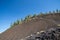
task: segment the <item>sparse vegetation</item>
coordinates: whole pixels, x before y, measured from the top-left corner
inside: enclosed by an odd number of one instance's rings
[[[14,22],[11,26],[12,27],[16,25],[21,24],[24,22],[28,22],[29,21],[33,18],[39,16],[43,17],[44,15],[51,14],[60,13],[60,10],[57,9],[56,12],[54,10],[53,12],[49,11],[50,12],[46,14],[46,13],[39,12],[41,13],[37,15],[35,13],[33,16],[31,15],[26,16],[24,20],[21,18],[21,20],[18,20]]]
[[[52,12],[55,13],[55,11]]]
[[[47,14],[46,13],[40,13],[40,15],[38,14],[38,15],[35,14],[33,16],[29,15],[25,17],[25,19],[16,20],[13,24],[11,24],[11,29],[10,29],[4,32],[4,33],[2,33],[2,35],[0,36],[0,40],[20,40],[20,39],[23,40],[26,37],[27,38],[27,37],[30,37],[29,40],[40,40],[41,39],[41,40],[50,40],[51,39],[51,40],[60,40],[60,39],[58,39],[58,35],[60,37],[60,33],[59,32],[60,32],[60,29],[56,30],[55,31],[52,29],[52,31],[49,30],[47,31],[47,29],[50,29],[50,28],[57,28],[57,27],[60,27],[60,24],[59,23],[60,23],[60,13],[55,11],[53,12],[50,11],[49,13],[47,12]],[[31,35],[31,37],[27,35],[33,34],[33,35]],[[37,35],[34,37],[35,34],[39,34],[39,35]],[[52,36],[52,34],[55,34]],[[57,38],[57,39],[54,39],[54,38]],[[39,34],[40,32],[41,34]],[[52,37],[55,36],[55,37]],[[41,17],[41,16],[43,16]],[[36,32],[38,32],[36,33]],[[42,33],[42,32],[44,32]],[[39,15],[39,16],[38,16]],[[46,30],[46,31],[45,31]],[[59,31],[59,32],[58,31]],[[53,33],[54,32],[54,33]],[[57,32],[58,32],[58,33]],[[34,33],[34,34],[33,33]],[[47,33],[47,34],[46,34]],[[41,38],[40,38],[41,37]],[[21,39],[22,38],[22,39]],[[35,38],[35,39],[34,39]]]
[[[59,10],[57,8],[56,13],[59,13]]]
[[[40,16],[44,16],[45,14],[44,15],[41,11]]]
[[[26,21],[26,22],[32,19],[30,18],[33,16],[29,15],[25,17],[24,21]]]
[[[36,17],[38,15],[35,14],[31,17]]]
[[[53,12],[49,11],[49,15],[50,14]]]

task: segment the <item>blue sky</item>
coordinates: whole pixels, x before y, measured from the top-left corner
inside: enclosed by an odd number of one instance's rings
[[[32,15],[36,13],[37,14],[41,12],[45,12],[52,11],[58,9],[60,9],[60,0],[0,0],[0,32],[3,32],[9,28],[11,23],[17,20],[18,19],[24,18],[26,15],[31,14],[32,14]]]

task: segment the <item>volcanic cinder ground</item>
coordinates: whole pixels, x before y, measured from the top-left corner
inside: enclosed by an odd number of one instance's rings
[[[33,33],[34,33],[38,32],[42,30],[46,30],[50,28],[54,28],[58,26],[59,23],[60,25],[60,13],[57,13],[53,14],[47,14],[43,16],[37,16],[33,18],[28,22],[24,22],[21,24],[14,26],[14,27],[7,30],[1,34],[0,35],[0,40],[20,40],[20,39],[25,37]]]

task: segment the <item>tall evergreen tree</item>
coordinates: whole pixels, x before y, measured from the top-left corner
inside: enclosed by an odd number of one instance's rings
[[[17,20],[16,23],[19,24],[20,22],[21,21]]]
[[[57,8],[56,13],[59,13],[59,10]]]
[[[60,14],[60,9],[59,12]]]
[[[44,15],[41,11],[40,14],[40,16],[43,16]]]
[[[36,17],[38,15],[34,14],[33,17]]]
[[[50,14],[53,12],[49,11],[49,15]]]
[[[54,9],[53,11],[53,15],[55,13]]]
[[[23,22],[24,21],[21,17],[21,22]]]
[[[29,21],[31,19],[32,15],[29,15],[25,17],[24,21]]]

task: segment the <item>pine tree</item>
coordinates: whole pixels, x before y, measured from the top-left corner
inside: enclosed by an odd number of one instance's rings
[[[58,10],[58,13],[60,13],[60,10]]]
[[[29,21],[30,20],[32,16],[30,15],[29,15],[25,17],[24,21]]]
[[[17,25],[16,21],[15,23],[14,21],[13,26]]]
[[[59,10],[57,8],[56,13],[59,13]]]
[[[40,15],[41,16],[45,15],[41,12]]]
[[[16,23],[19,24],[20,22],[21,21],[17,20]]]
[[[55,12],[56,11],[53,11],[53,15]]]
[[[21,22],[23,22],[24,21],[21,17]]]
[[[50,14],[53,12],[49,11],[49,15]]]
[[[38,15],[34,14],[33,17],[36,17]]]

